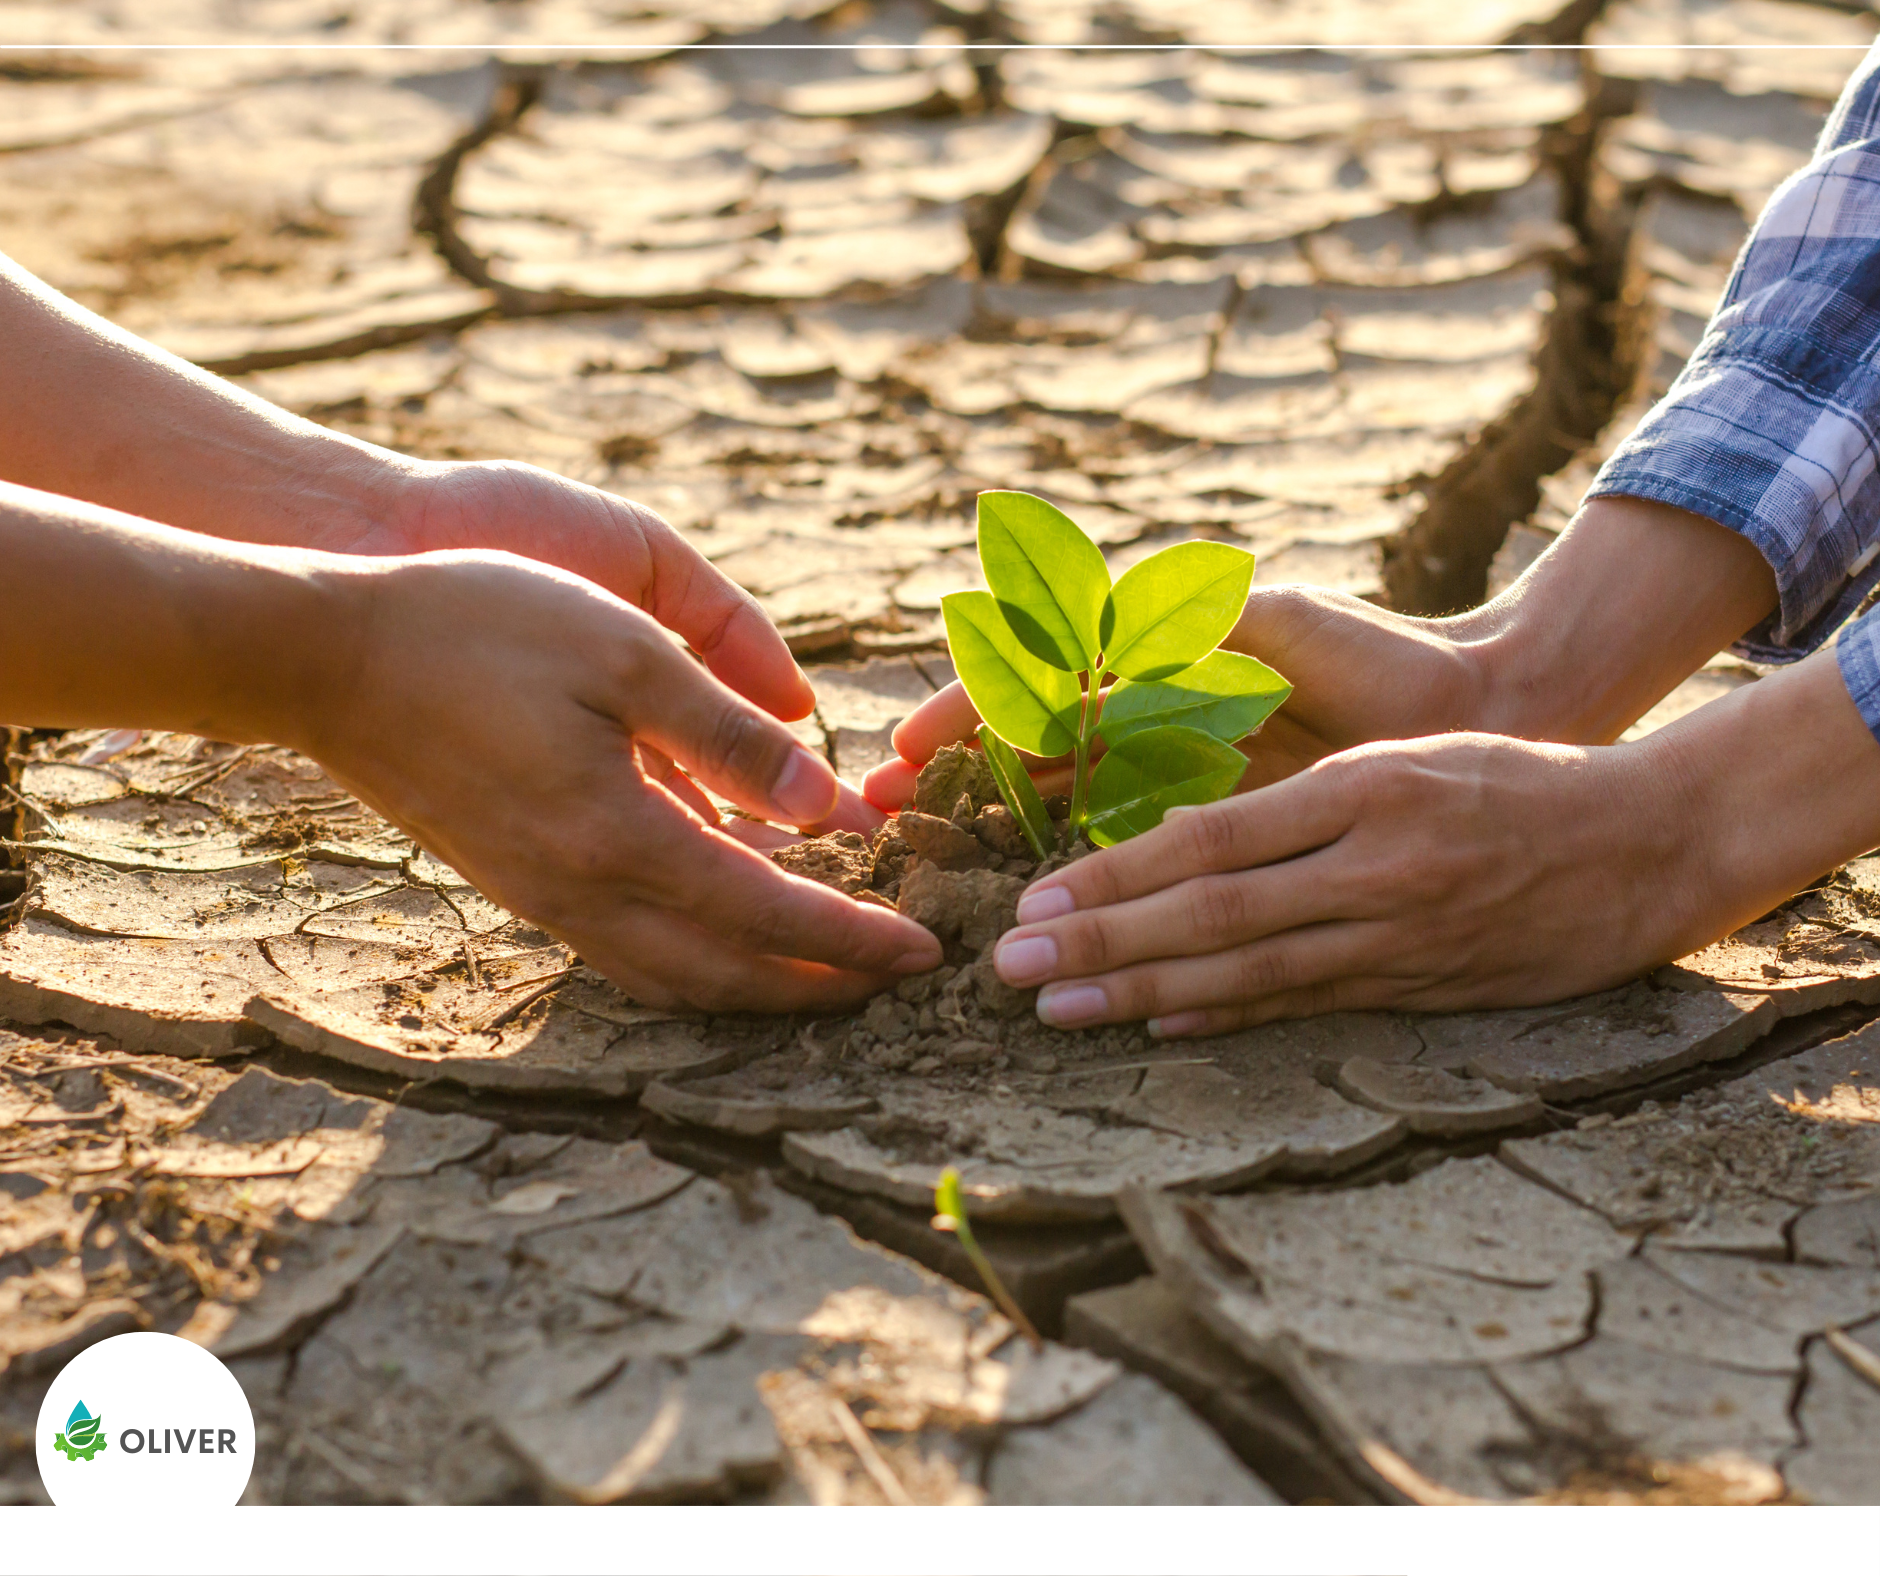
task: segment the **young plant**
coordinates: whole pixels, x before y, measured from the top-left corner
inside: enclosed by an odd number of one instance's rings
[[[1233,792],[1247,763],[1234,744],[1257,728],[1292,692],[1286,679],[1251,657],[1216,649],[1240,616],[1251,583],[1255,556],[1229,544],[1196,540],[1164,549],[1134,566],[1113,584],[1098,547],[1061,511],[1033,494],[995,490],[978,495],[978,547],[988,591],[951,593],[941,601],[951,651],[961,682],[984,722],[979,734],[1003,797],[1041,859],[1055,833],[1017,752],[1074,759],[1068,842],[1082,832],[1101,847],[1152,829],[1173,806],[1208,802]],[[1093,772],[1089,758],[1099,737],[1107,750]]]
[[[949,1166],[943,1172],[934,1190],[935,1213],[931,1223],[935,1229],[956,1234],[963,1248],[995,1302],[1035,1349],[1042,1349],[1043,1343],[1035,1327],[1007,1290],[973,1235],[967,1215],[956,1169]]]

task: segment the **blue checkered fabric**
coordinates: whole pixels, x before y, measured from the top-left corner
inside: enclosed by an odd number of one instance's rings
[[[1880,578],[1880,48],[1877,43],[1851,78],[1827,121],[1811,162],[1778,187],[1736,261],[1726,290],[1694,354],[1667,393],[1603,466],[1587,496],[1622,495],[1660,500],[1711,518],[1741,533],[1759,548],[1776,573],[1780,606],[1733,648],[1754,661],[1780,663],[1806,656],[1841,627]],[[1841,671],[1868,727],[1880,740],[1880,618],[1868,614],[1843,630],[1836,647]]]

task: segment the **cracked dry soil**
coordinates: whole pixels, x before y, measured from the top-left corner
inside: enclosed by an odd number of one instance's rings
[[[677,1499],[817,1501],[1878,1501],[1880,1290],[1879,876],[1861,860],[1757,924],[1620,992],[1518,1013],[1335,1016],[1182,1047],[1042,1029],[984,962],[1033,863],[986,795],[937,787],[884,838],[820,840],[782,856],[797,872],[918,915],[947,941],[948,967],[838,1021],[691,1018],[633,1004],[288,754],[157,735],[105,767],[78,764],[89,740],[9,736],[0,958],[0,1493],[37,1497],[27,1427],[53,1370],[86,1343],[131,1327],[183,1330],[232,1362],[265,1429],[253,1498],[278,1502]],[[216,6],[126,0],[47,16],[70,51],[0,64],[0,247],[106,315],[310,418],[425,457],[521,457],[659,507],[823,665],[804,739],[852,777],[884,758],[893,721],[947,680],[938,598],[973,583],[971,496],[1017,486],[1063,502],[1119,570],[1171,540],[1210,536],[1256,549],[1262,582],[1304,580],[1435,613],[1505,584],[1567,518],[1592,470],[1682,366],[1767,193],[1800,163],[1876,18],[1838,5],[1498,0],[1458,22],[1410,0],[1314,5],[723,5],[666,0],[632,23],[581,5],[352,4],[312,36],[287,12],[263,43],[403,41],[437,51],[324,60],[259,49],[130,57],[108,46],[133,31],[225,43]],[[1033,1360],[984,1301],[958,1246],[926,1225],[934,1174],[953,1162],[1001,1275],[1055,1343]],[[1263,51],[1304,34],[1447,45],[1416,54]],[[1669,696],[1648,727],[1754,676],[1716,667]],[[967,48],[1001,43],[1185,43],[1179,51]],[[570,27],[635,59],[546,48]],[[669,46],[705,38],[755,47],[699,56]]]

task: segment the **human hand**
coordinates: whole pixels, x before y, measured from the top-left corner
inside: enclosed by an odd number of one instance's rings
[[[1279,780],[1338,750],[1375,739],[1404,738],[1464,726],[1483,689],[1473,640],[1459,638],[1454,621],[1417,619],[1387,611],[1343,593],[1300,586],[1256,588],[1223,646],[1255,657],[1285,675],[1295,688],[1287,703],[1240,747],[1251,761],[1242,790]],[[889,812],[909,803],[918,771],[940,747],[973,738],[980,719],[957,681],[923,702],[898,725],[892,737],[897,757],[872,769],[863,780],[863,794],[875,808]],[[1069,758],[1040,764],[1032,773],[1043,794],[1069,791],[1071,770]]]
[[[380,513],[385,524],[347,549],[391,555],[480,548],[511,553],[570,571],[642,610],[683,638],[722,682],[786,722],[810,715],[814,693],[774,625],[750,595],[731,581],[661,516],[637,503],[515,461],[402,464]],[[842,783],[834,809],[808,832],[873,830],[883,819],[854,788]],[[643,765],[695,809],[707,802],[674,766],[641,746]],[[777,840],[753,823],[729,822],[730,834],[766,845]]]
[[[643,612],[592,583],[507,554],[461,552],[345,564],[328,573],[338,611],[331,676],[309,710],[305,698],[272,731],[322,762],[335,778],[506,907],[546,927],[642,1002],[716,1009],[824,1010],[855,1003],[901,975],[938,966],[941,949],[924,927],[790,875],[716,828],[710,805],[670,776],[670,763],[753,814],[799,826],[824,823],[836,805],[839,785],[826,763],[775,721],[702,670]],[[648,595],[718,655],[755,653],[765,694],[787,696],[787,662],[716,588],[667,584]]]
[[[1040,985],[1039,1018],[1060,1028],[1145,1019],[1158,1037],[1209,1034],[1294,1015],[1367,1008],[1449,1009],[1539,1003],[1610,986],[1701,945],[1757,911],[1760,892],[1721,892],[1709,882],[1678,755],[1668,748],[1559,746],[1475,733],[1367,745],[1330,756],[1281,782],[1171,815],[1160,827],[1060,870],[1027,890],[994,958],[1001,978],[1016,986]]]

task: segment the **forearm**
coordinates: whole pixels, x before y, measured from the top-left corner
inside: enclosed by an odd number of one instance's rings
[[[1449,724],[1533,739],[1573,743],[1608,743],[1681,681],[1770,612],[1776,604],[1775,577],[1755,545],[1720,524],[1666,504],[1622,496],[1591,500],[1564,534],[1510,590],[1483,607],[1440,623],[1467,658],[1474,681],[1466,715]]]
[[[357,562],[299,550],[229,544],[72,500],[0,483],[0,565],[4,565],[8,598],[0,629],[0,714],[19,724],[48,727],[129,726],[169,729],[242,742],[270,739],[295,744],[323,694],[342,692],[348,624],[342,590]]]
[[[376,546],[400,484],[422,468],[413,461],[304,421],[135,337],[67,300],[0,255],[0,344],[6,348],[0,390],[0,480],[79,499],[200,533],[232,540],[355,551]]]
[[[1681,845],[1676,881],[1691,909],[1693,947],[1750,921],[1847,860],[1880,845],[1880,747],[1851,699],[1832,651],[1824,651],[1698,710],[1622,751],[1637,751],[1640,779],[1655,798],[1664,834]]]

